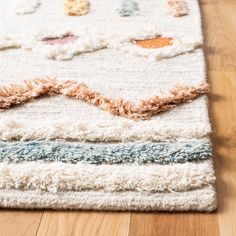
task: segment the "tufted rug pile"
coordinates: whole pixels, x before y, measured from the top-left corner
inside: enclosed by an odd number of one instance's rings
[[[216,209],[215,175],[212,160],[212,149],[209,137],[211,130],[208,114],[207,94],[209,90],[206,79],[200,11],[197,0],[19,0],[6,1],[0,0],[0,184],[0,208],[48,209],[73,209],[159,211],[203,211],[210,212]]]

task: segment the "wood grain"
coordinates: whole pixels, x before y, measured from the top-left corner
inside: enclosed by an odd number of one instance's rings
[[[210,214],[198,213],[155,213],[151,214],[137,213],[133,213],[131,219],[130,232],[129,236],[144,236],[142,235],[155,236],[159,235],[168,236],[180,235],[183,236],[205,236],[209,235],[214,236],[218,236],[219,234],[217,217],[217,213]]]
[[[90,236],[105,235],[124,236],[128,236],[129,230],[130,217],[130,213],[94,212],[58,212],[48,211],[45,212],[38,231],[38,235],[46,235],[69,236],[74,235]]]
[[[218,212],[219,227],[220,235],[227,236],[236,235],[236,163],[236,92],[236,72],[227,72],[224,71],[220,72],[213,72],[209,73],[211,81],[213,93],[213,97],[211,100],[211,114],[214,119],[212,120],[214,133],[213,132],[215,151],[214,155],[215,157],[215,162],[217,177],[217,187],[219,207]]]
[[[41,212],[8,211],[2,210],[0,216],[0,236],[17,235],[57,235],[61,236],[68,235],[94,235],[98,236],[103,235],[108,236],[119,235],[124,236],[155,235],[208,236],[232,236],[236,235],[236,0],[200,0],[200,4],[203,15],[203,19],[205,42],[205,49],[208,68],[208,78],[211,85],[212,94],[210,97],[210,115],[213,127],[214,158],[217,177],[217,187],[219,207],[218,212],[212,214],[196,213],[155,213],[151,214],[143,213],[117,213],[80,211],[74,212],[51,211]]]
[[[223,1],[211,0],[202,0],[200,5],[202,13],[204,37],[205,37],[205,51],[207,56],[206,58],[209,71],[236,71],[236,24],[236,0],[227,1],[224,4]]]
[[[29,236],[36,235],[43,213],[42,211],[31,211],[11,210],[1,210],[0,213],[0,236],[20,236],[24,235],[25,236]]]

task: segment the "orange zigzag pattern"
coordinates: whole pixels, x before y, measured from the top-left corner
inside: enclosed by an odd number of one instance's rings
[[[130,102],[123,99],[116,99],[108,98],[99,93],[92,90],[85,84],[74,81],[68,81],[62,82],[49,78],[38,78],[26,81],[21,84],[14,84],[7,86],[0,87],[0,109],[7,109],[13,106],[21,104],[42,96],[56,94],[61,94],[72,98],[81,100],[98,107],[115,115],[123,116],[134,119],[148,119],[152,116],[164,111],[170,110],[174,108],[179,104],[188,102],[208,92],[209,91],[207,83],[203,83],[197,86],[175,86],[165,97],[156,96],[146,100],[142,100],[136,104]]]

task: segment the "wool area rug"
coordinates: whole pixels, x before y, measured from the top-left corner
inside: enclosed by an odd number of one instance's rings
[[[217,208],[211,142],[209,138],[211,130],[208,114],[207,94],[209,90],[206,80],[200,12],[197,0],[57,0],[18,0],[6,1],[0,0],[0,110],[0,207],[5,208],[44,209],[73,209],[159,211],[213,211]]]

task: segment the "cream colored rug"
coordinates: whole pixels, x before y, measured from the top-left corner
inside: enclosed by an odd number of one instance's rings
[[[102,210],[179,211],[214,211],[216,207],[215,179],[209,135],[211,130],[208,114],[207,93],[209,91],[206,79],[200,11],[197,0],[57,0],[18,0],[6,1],[0,0],[0,132],[0,206],[14,208],[90,209]]]

